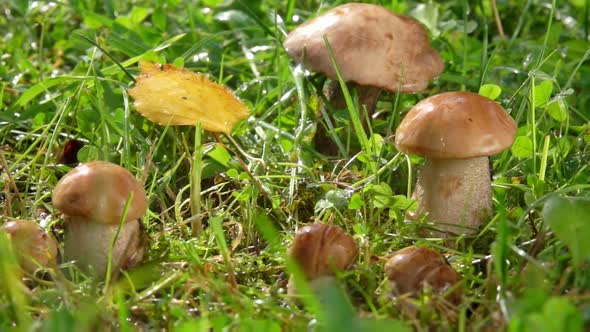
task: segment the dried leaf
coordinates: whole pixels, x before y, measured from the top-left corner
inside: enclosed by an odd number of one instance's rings
[[[136,86],[128,92],[135,99],[134,104],[137,111],[151,121],[163,125],[195,125],[199,121],[204,129],[214,132],[221,132],[229,134],[236,123],[249,115],[249,109],[226,88],[210,81],[203,75],[197,74],[185,69],[169,65],[160,66],[150,62],[140,62],[141,75],[137,79]]]

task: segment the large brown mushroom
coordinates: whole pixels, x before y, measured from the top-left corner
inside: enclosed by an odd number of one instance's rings
[[[62,212],[66,230],[64,248],[65,261],[74,261],[82,270],[90,272],[100,278],[105,276],[111,245],[123,216],[125,206],[129,198],[133,196],[112,252],[112,275],[116,277],[121,269],[125,269],[137,264],[142,260],[145,248],[144,236],[140,218],[144,215],[147,208],[147,197],[141,184],[125,169],[112,163],[101,161],[93,161],[78,166],[64,176],[57,184],[52,197],[54,206]]]
[[[392,286],[393,294],[397,296],[408,294],[414,296],[420,293],[426,287],[430,287],[434,293],[446,295],[447,300],[455,304],[460,304],[462,294],[461,289],[454,286],[463,279],[449,264],[441,254],[433,250],[421,247],[411,246],[394,252],[385,265],[384,271]]]
[[[0,230],[8,234],[11,241],[12,247],[20,266],[29,273],[33,273],[40,268],[47,268],[56,266],[57,248],[56,241],[48,234],[36,222],[25,220],[13,220],[1,226]]]
[[[313,285],[314,281],[322,278],[332,276],[336,270],[344,270],[353,264],[358,254],[358,247],[354,239],[338,226],[318,223],[302,227],[296,235],[292,245],[289,249],[288,254],[297,262],[308,281]],[[292,278],[289,282],[289,293],[295,292]]]
[[[445,236],[449,233],[460,234],[474,234],[492,211],[492,194],[488,156],[498,153],[512,145],[517,129],[516,123],[502,107],[492,100],[474,93],[462,92],[446,92],[424,99],[413,107],[402,121],[396,132],[395,143],[398,149],[408,154],[416,154],[425,156],[426,160],[418,179],[414,195],[418,203],[417,217],[426,214],[428,219],[437,223],[438,229],[445,232],[437,235]]]
[[[365,106],[370,115],[374,112],[376,102],[382,89],[392,92],[405,92],[414,93],[425,89],[433,78],[442,72],[444,64],[437,52],[429,44],[428,33],[420,23],[412,18],[394,13],[380,6],[361,3],[348,3],[334,8],[317,17],[302,24],[290,33],[284,42],[284,46],[290,56],[298,63],[302,63],[311,70],[322,73],[332,80],[326,91],[330,103],[334,109],[341,109],[346,107],[339,85],[337,75],[329,52],[324,41],[325,35],[333,51],[333,54],[344,81],[349,82],[349,89],[358,86],[360,106]]]

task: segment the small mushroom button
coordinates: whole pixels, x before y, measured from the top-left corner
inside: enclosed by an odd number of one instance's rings
[[[80,165],[69,172],[57,183],[52,196],[53,205],[62,212],[65,225],[65,231],[64,256],[66,261],[74,261],[82,270],[93,273],[100,278],[105,277],[111,244],[121,221],[124,221],[114,244],[112,255],[112,276],[116,277],[121,269],[128,268],[140,262],[143,258],[145,241],[140,219],[144,214],[147,208],[147,197],[142,186],[129,171],[122,167],[112,163],[101,161],[94,161]],[[126,204],[130,196],[132,198],[124,220],[122,220]]]

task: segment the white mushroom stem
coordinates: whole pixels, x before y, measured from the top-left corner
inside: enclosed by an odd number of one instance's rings
[[[474,234],[484,222],[492,209],[492,195],[488,157],[469,158],[471,159],[427,159],[425,164],[418,178],[416,189],[414,195],[418,203],[418,209],[416,213],[417,217],[427,214],[427,220],[436,223],[436,228],[443,232],[459,234]],[[444,237],[450,234],[436,234]]]
[[[109,224],[98,222],[94,222],[78,217],[65,216],[66,231],[64,247],[64,255],[66,261],[75,261],[77,265],[84,271],[90,271],[99,278],[105,277],[107,267],[109,252],[114,235],[115,236],[118,226],[117,224]],[[138,262],[143,256],[144,250],[141,239],[141,234],[140,225],[138,220],[132,220],[123,224],[114,246],[112,256],[112,263],[111,272],[113,276],[117,276],[121,268],[134,265],[133,262]]]

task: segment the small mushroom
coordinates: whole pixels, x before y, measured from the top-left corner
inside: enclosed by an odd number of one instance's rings
[[[56,241],[48,234],[35,222],[24,220],[15,220],[5,223],[0,229],[9,235],[12,247],[20,266],[27,272],[32,274],[40,268],[46,268],[56,266],[57,248]]]
[[[348,82],[349,89],[358,86],[360,106],[364,105],[371,116],[382,89],[392,92],[405,92],[414,93],[425,89],[433,78],[442,72],[444,64],[438,53],[429,44],[428,33],[420,23],[412,18],[394,13],[380,6],[361,3],[351,3],[336,7],[315,18],[304,23],[288,34],[284,46],[288,54],[298,63],[302,63],[311,70],[325,74],[332,82],[325,91],[330,103],[334,109],[343,109],[346,105],[340,89],[337,75],[329,52],[324,41],[324,35],[329,42],[335,59],[344,81]]]
[[[54,206],[63,213],[65,228],[64,257],[66,261],[74,261],[82,270],[93,273],[100,278],[105,276],[111,244],[121,221],[127,201],[133,193],[133,198],[129,206],[125,219],[115,243],[112,254],[112,276],[116,277],[121,269],[126,269],[137,264],[142,260],[145,248],[144,234],[140,219],[147,209],[147,199],[144,189],[131,173],[119,166],[108,162],[100,161],[94,161],[80,165],[69,172],[57,183],[52,198]]]
[[[446,236],[450,233],[459,234],[474,234],[492,210],[492,194],[488,156],[498,153],[512,145],[517,129],[517,125],[507,112],[496,102],[480,95],[466,92],[446,92],[424,99],[413,107],[402,121],[396,132],[395,144],[399,150],[409,154],[425,155],[426,161],[418,178],[414,196],[419,204],[416,216],[427,214],[427,218],[437,224],[437,228],[445,233],[437,235]]]
[[[314,280],[318,280],[324,277],[332,276],[335,270],[345,270],[354,263],[358,254],[358,247],[354,239],[338,226],[317,223],[301,228],[296,235],[288,253],[299,265],[307,280],[313,284]],[[295,291],[292,278],[289,282],[289,293],[293,294]]]
[[[430,287],[434,293],[442,294],[458,283],[462,278],[448,263],[444,257],[439,253],[430,249],[421,247],[411,246],[394,252],[385,265],[384,270],[386,275],[392,286],[393,292],[396,295],[410,294],[415,295],[422,291],[426,287]],[[447,300],[456,305],[460,303],[461,299],[461,289],[457,287],[448,294],[445,294]]]

